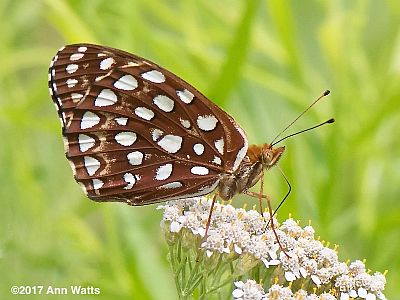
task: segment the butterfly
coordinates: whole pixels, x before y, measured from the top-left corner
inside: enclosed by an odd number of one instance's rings
[[[270,144],[249,146],[245,132],[230,115],[217,106],[192,86],[171,72],[144,58],[119,50],[103,46],[88,44],[76,44],[62,47],[51,61],[48,78],[49,91],[57,109],[62,126],[67,159],[70,163],[76,180],[90,199],[97,201],[110,201],[125,202],[131,205],[143,205],[163,201],[197,197],[216,191],[223,200],[230,199],[236,194],[246,191],[260,180],[264,169],[268,169],[277,163],[284,151],[284,147],[273,148]]]

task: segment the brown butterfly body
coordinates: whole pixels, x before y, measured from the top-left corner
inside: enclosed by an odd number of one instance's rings
[[[284,151],[285,147],[272,148],[271,144],[265,144],[260,146],[256,145],[250,145],[244,158],[238,169],[235,173],[231,174],[226,173],[222,175],[218,187],[219,192],[218,195],[224,200],[229,200],[236,194],[242,193],[247,191],[252,187],[260,180],[264,173],[264,170],[267,170],[276,165]]]

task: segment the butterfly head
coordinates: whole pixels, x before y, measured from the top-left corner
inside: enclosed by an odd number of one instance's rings
[[[263,165],[265,169],[268,169],[272,167],[278,163],[278,162],[285,150],[285,147],[283,146],[275,148],[273,148],[271,144],[264,144],[262,147],[261,158],[260,158]]]

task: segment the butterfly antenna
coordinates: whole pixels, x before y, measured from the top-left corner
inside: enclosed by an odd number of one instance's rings
[[[330,92],[331,91],[327,90],[315,100],[300,114],[288,125],[274,138],[270,144],[272,145],[275,144],[274,142],[288,129],[301,117],[313,106],[319,101],[323,98],[330,94]]]
[[[291,192],[292,188],[292,187],[287,177],[284,173],[282,169],[280,168],[278,164],[276,166],[279,170],[283,176],[288,186],[288,190],[286,194],[283,199],[282,199],[277,207],[274,211],[272,215],[273,218],[281,206],[288,197]],[[271,221],[268,221],[267,225],[269,225],[269,222]]]
[[[277,144],[286,139],[291,137],[305,132],[313,129],[317,128],[326,124],[334,123],[335,121],[336,120],[332,118],[328,120],[312,127],[299,131],[284,137],[275,142],[270,145],[273,146]]]

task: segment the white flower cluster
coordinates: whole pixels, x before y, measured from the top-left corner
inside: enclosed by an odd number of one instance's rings
[[[318,295],[314,293],[308,294],[304,289],[298,289],[297,291],[293,292],[291,288],[282,286],[277,284],[272,285],[266,293],[261,285],[256,283],[256,281],[250,279],[245,282],[239,281],[234,282],[235,288],[232,293],[233,298],[236,300],[305,300],[333,300],[338,299],[330,293],[322,293]],[[353,299],[357,298],[365,299],[369,300],[376,299],[373,295],[366,292],[360,292],[350,295],[346,295],[342,294],[340,297],[340,300],[347,299]]]
[[[313,283],[313,287],[323,292],[325,287],[343,300],[352,298],[373,299],[386,299],[383,292],[386,281],[385,276],[378,272],[372,275],[367,272],[364,263],[360,261],[355,261],[349,265],[338,261],[338,256],[336,251],[325,246],[323,242],[314,239],[314,229],[310,226],[300,227],[297,222],[289,218],[276,228],[276,232],[289,257],[281,250],[272,230],[266,228],[267,216],[265,220],[256,210],[237,209],[232,206],[215,203],[210,225],[206,239],[201,245],[209,258],[215,253],[240,256],[245,255],[250,255],[264,264],[266,268],[274,267],[280,269],[283,275],[279,285],[273,285],[266,294],[251,280],[246,283],[237,282],[233,296],[237,299],[336,299],[322,293],[318,296],[308,295],[300,297],[299,290],[295,295],[287,286],[297,280]],[[173,201],[159,207],[164,210],[162,225],[172,233],[178,233],[184,228],[196,236],[204,237],[211,203],[205,196],[194,200]],[[261,296],[246,297],[246,295],[265,295]],[[279,224],[275,218],[273,224]]]

